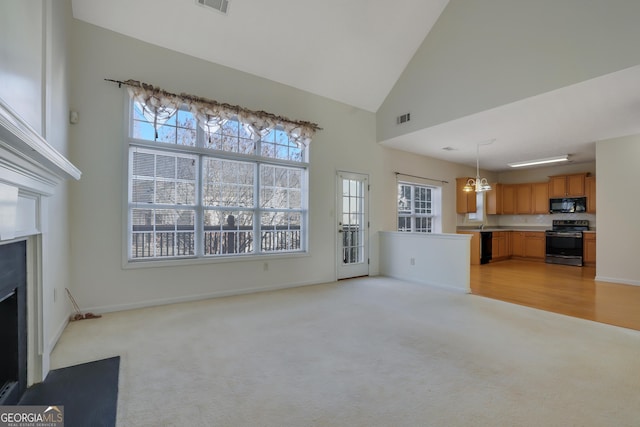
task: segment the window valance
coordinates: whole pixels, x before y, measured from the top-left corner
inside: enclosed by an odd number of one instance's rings
[[[133,80],[122,81],[107,79],[106,80],[127,86],[128,91],[134,102],[138,103],[144,116],[154,127],[157,133],[159,128],[176,113],[182,105],[186,105],[197,120],[200,127],[207,133],[214,133],[231,118],[236,118],[252,136],[256,141],[265,136],[277,126],[281,126],[284,131],[289,135],[290,140],[302,147],[308,146],[315,132],[321,129],[317,124],[305,121],[294,120],[262,111],[254,111],[238,106],[228,104],[188,94],[174,94],[149,84]]]

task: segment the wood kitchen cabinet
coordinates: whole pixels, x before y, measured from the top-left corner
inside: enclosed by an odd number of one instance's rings
[[[524,249],[524,232],[520,231],[513,231],[510,233],[511,243],[511,255],[515,257],[524,257],[525,252]]]
[[[515,214],[516,210],[516,189],[517,185],[511,184],[503,184],[502,189],[502,214]]]
[[[530,214],[532,209],[531,207],[532,195],[532,184],[517,184],[516,187],[515,206],[516,204],[516,214]]]
[[[515,196],[516,214],[547,214],[549,211],[549,183],[528,183],[526,184],[517,184]]]
[[[541,183],[532,183],[532,205],[531,214],[549,214],[549,183],[545,182]]]
[[[564,175],[554,176],[550,176],[549,187],[549,198],[575,197],[580,197],[585,196],[585,179],[588,173],[582,173],[578,174]]]
[[[491,185],[492,189],[486,192],[485,206],[487,214],[503,214],[502,202],[503,204],[502,190],[503,184],[497,183],[492,183]]]
[[[546,251],[546,241],[545,232],[524,232],[524,256],[528,258],[544,260]]]
[[[595,177],[589,176],[585,178],[585,189],[587,200],[587,213],[596,213],[596,184]]]
[[[508,236],[511,232],[495,232],[495,230],[492,234],[492,261],[495,261],[503,259],[507,259],[509,256],[509,245]]]
[[[590,232],[583,232],[583,265],[596,265],[596,233]]]
[[[463,188],[465,186],[469,179],[468,177],[464,177],[460,178],[456,178],[456,211],[458,214],[473,213],[477,212],[476,195],[475,191],[467,192],[464,191]]]

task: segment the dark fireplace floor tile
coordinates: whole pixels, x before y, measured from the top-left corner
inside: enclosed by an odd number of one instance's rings
[[[64,405],[65,427],[115,427],[116,421],[118,382],[120,356],[110,358],[50,371],[44,382],[29,387],[18,404],[22,405]]]

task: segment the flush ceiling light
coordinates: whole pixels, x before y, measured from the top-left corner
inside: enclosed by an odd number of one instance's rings
[[[516,168],[518,167],[522,167],[538,165],[560,162],[568,161],[568,154],[559,156],[541,159],[525,161],[520,162],[508,163],[508,166]]]

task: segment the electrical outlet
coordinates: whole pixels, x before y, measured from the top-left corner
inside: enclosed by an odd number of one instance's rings
[[[413,258],[410,258],[410,265],[414,266],[415,264],[415,258],[411,257]]]
[[[269,269],[269,265],[266,261],[263,265],[263,271],[268,271]]]

